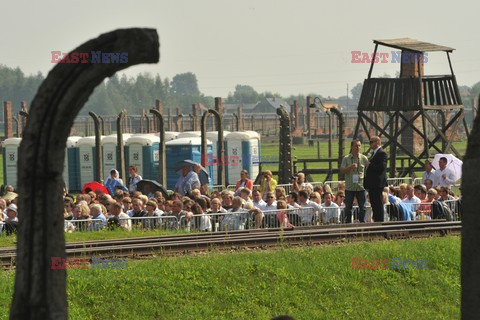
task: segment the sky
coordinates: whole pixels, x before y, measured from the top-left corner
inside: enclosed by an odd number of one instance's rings
[[[192,72],[196,75],[200,91],[206,95],[224,97],[233,92],[236,84],[249,85],[259,92],[269,91],[283,95],[318,93],[335,97],[345,95],[348,88],[366,79],[370,65],[366,63],[351,63],[353,50],[372,54],[374,48],[373,39],[391,39],[407,37],[456,48],[450,56],[458,84],[471,86],[480,80],[480,60],[475,52],[480,52],[480,41],[475,35],[480,1],[457,1],[446,4],[439,1],[387,1],[255,0],[201,0],[89,1],[3,1],[0,5],[2,16],[0,20],[0,63],[9,67],[20,67],[27,75],[41,72],[45,75],[53,67],[51,51],[68,52],[86,41],[99,35],[119,28],[138,27],[156,28],[160,38],[160,60],[158,64],[136,66],[123,71],[130,77],[142,72],[170,78],[179,73]],[[450,74],[446,53],[431,53],[425,66],[425,74]],[[391,48],[379,46],[378,51],[389,53],[389,63],[374,65],[373,76],[387,74],[394,76],[399,69],[399,64],[391,62]]]

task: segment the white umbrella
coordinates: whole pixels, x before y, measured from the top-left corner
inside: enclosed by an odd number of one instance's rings
[[[446,168],[447,168],[453,173],[455,180],[456,181],[462,178],[462,168],[463,162],[452,154],[436,154],[433,161],[432,162],[432,166],[437,170],[439,170],[439,162],[440,158],[445,157],[447,160],[447,164]]]

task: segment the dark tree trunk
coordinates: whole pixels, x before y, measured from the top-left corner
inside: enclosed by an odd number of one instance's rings
[[[97,85],[118,71],[139,63],[156,63],[159,59],[159,46],[158,35],[154,29],[123,29],[104,34],[83,44],[71,52],[89,53],[89,63],[58,63],[50,72],[40,87],[32,103],[29,113],[29,119],[19,151],[18,171],[20,200],[19,205],[19,227],[15,286],[10,319],[67,319],[66,270],[51,269],[53,257],[66,258],[63,228],[63,181],[62,176],[66,142],[75,118]],[[128,63],[90,63],[92,50],[104,53],[128,53]]]

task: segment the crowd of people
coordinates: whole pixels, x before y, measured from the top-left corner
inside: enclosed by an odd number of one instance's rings
[[[355,199],[359,208],[358,218],[360,222],[366,222],[366,208],[367,198],[371,205],[373,222],[380,222],[385,221],[385,217],[401,220],[428,219],[435,219],[444,218],[450,220],[460,213],[460,201],[453,193],[451,188],[456,182],[453,173],[447,166],[447,160],[444,156],[439,159],[439,168],[435,171],[430,160],[426,160],[425,171],[422,176],[422,184],[415,185],[402,184],[397,187],[387,185],[386,171],[387,167],[387,154],[381,146],[380,137],[374,136],[369,139],[370,148],[373,152],[369,158],[360,153],[361,147],[361,141],[356,139],[351,142],[351,152],[342,160],[340,172],[345,175],[346,186],[345,191],[346,196],[345,201],[346,223],[351,222],[351,208]],[[443,201],[449,205],[443,205]]]
[[[113,169],[104,184],[108,191],[90,190],[76,196],[64,195],[65,232],[101,230],[105,228],[131,230],[135,228],[153,229],[160,228],[208,231],[240,230],[250,228],[279,227],[360,222],[377,222],[386,220],[451,219],[459,212],[459,200],[449,188],[454,182],[445,166],[447,161],[440,158],[440,167],[435,171],[428,160],[422,183],[417,185],[403,184],[396,186],[387,186],[386,171],[386,152],[381,148],[379,137],[371,137],[370,144],[373,152],[369,159],[360,153],[362,143],[358,140],[351,141],[351,151],[342,161],[340,171],[346,178],[333,189],[329,184],[317,185],[307,182],[304,173],[297,174],[287,190],[278,184],[269,170],[262,173],[260,185],[255,187],[246,170],[242,170],[234,190],[209,191],[208,187],[200,184],[199,174],[200,165],[183,166],[173,193],[167,196],[160,191],[141,193],[136,186],[142,179],[135,166],[130,166],[127,186],[119,178],[117,170]],[[17,197],[12,187],[7,185],[4,197],[0,199],[0,231],[4,230],[7,235],[16,232],[18,227],[17,206]]]

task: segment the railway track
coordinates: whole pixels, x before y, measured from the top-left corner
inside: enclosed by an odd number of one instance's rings
[[[122,257],[139,258],[160,255],[174,255],[207,251],[212,250],[233,250],[276,247],[280,245],[298,246],[303,245],[315,245],[330,244],[349,241],[367,241],[387,239],[402,239],[423,237],[440,236],[448,234],[461,234],[461,221],[449,222],[442,220],[431,221],[389,222],[381,223],[342,225],[333,225],[310,227],[299,227],[287,229],[259,229],[240,231],[205,233],[195,233],[176,235],[91,241],[66,243],[67,258],[73,258],[100,257],[105,258]],[[11,247],[0,248],[0,266],[5,269],[14,268],[16,259],[16,247]]]

